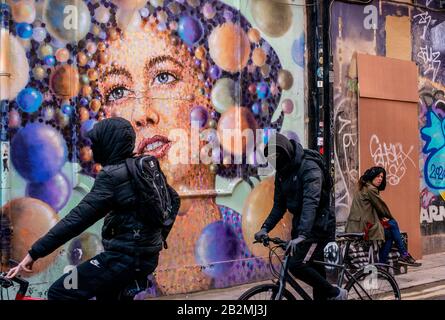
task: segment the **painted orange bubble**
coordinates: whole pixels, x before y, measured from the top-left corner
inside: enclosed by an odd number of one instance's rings
[[[11,243],[11,257],[13,260],[20,261],[25,257],[31,247],[36,241],[47,233],[59,220],[59,218],[55,211],[49,205],[42,201],[34,198],[25,197],[11,200],[1,209],[8,217],[11,222],[12,227],[14,231]],[[37,260],[33,266],[33,274],[23,273],[22,276],[27,277],[34,276],[44,271],[53,264],[60,253],[60,247],[47,257]]]
[[[101,64],[105,64],[108,63],[109,59],[110,58],[108,54],[104,52],[101,52],[99,55],[99,61]]]
[[[12,16],[15,21],[15,22],[20,23],[24,22],[29,24],[33,23],[36,17],[36,10],[33,2],[32,2],[28,0],[22,0],[12,5]]]
[[[89,114],[88,110],[84,107],[80,107],[79,110],[79,115],[81,122],[85,121],[89,119]]]
[[[260,33],[257,29],[253,28],[251,28],[248,32],[248,36],[249,40],[253,43],[259,43],[261,39],[261,37]]]
[[[252,113],[248,108],[235,106],[230,108],[222,114],[218,124],[217,131],[219,140],[224,150],[234,155],[240,155],[244,154],[249,142],[249,148],[254,146],[254,141],[256,130],[258,127],[257,121]],[[249,130],[253,134],[250,136],[243,135],[243,133],[247,133]],[[252,140],[248,142],[247,137],[252,138]]]
[[[87,97],[91,95],[92,94],[92,90],[91,86],[85,85],[83,87],[82,85],[81,92],[82,96]]]
[[[85,53],[81,52],[77,54],[77,59],[79,67],[80,66],[85,66],[88,62],[88,58]]]
[[[259,67],[262,67],[265,63],[267,59],[267,56],[265,52],[262,48],[255,48],[252,54],[252,60],[255,65]]]
[[[65,48],[60,48],[56,51],[55,56],[57,61],[62,62],[66,62],[69,58],[69,51]]]
[[[106,47],[106,44],[104,42],[100,42],[97,46],[97,49],[100,51],[105,51]]]
[[[293,83],[293,77],[291,73],[287,70],[283,70],[285,69],[278,71],[278,80],[277,80],[280,87],[284,90],[288,90],[292,87]]]
[[[274,183],[274,177],[268,177],[259,183],[251,192],[244,203],[244,206],[242,210],[242,224],[241,222],[243,236],[250,251],[256,256],[267,256],[270,251],[266,248],[253,243],[255,233],[260,230],[263,223],[271,211],[273,205]],[[278,237],[285,240],[290,240],[290,234],[292,223],[292,216],[287,212],[274,229],[268,234],[272,237]]]
[[[195,55],[197,59],[201,60],[204,59],[204,58],[206,54],[206,50],[203,46],[199,46],[195,51]]]
[[[224,70],[233,73],[238,72],[246,66],[249,59],[250,51],[250,42],[244,30],[238,25],[228,22],[227,22],[213,30],[209,38],[209,52],[211,57],[218,66]]]
[[[96,99],[93,99],[90,103],[90,107],[94,112],[98,112],[101,106],[101,104],[100,100]]]
[[[65,64],[56,67],[51,74],[49,83],[52,90],[59,98],[70,98],[78,95],[80,89],[79,78],[79,74],[77,68],[70,65]]]
[[[98,72],[94,69],[90,69],[87,71],[87,75],[90,81],[95,81],[97,80],[99,75],[98,76]]]

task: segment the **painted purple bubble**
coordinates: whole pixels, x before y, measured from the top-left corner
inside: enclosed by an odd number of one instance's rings
[[[212,66],[211,66],[208,72],[211,79],[216,80],[220,78],[222,73],[221,70],[218,66],[214,65]]]
[[[208,120],[208,114],[207,110],[203,107],[202,106],[198,106],[196,107],[195,107],[191,110],[190,117],[191,122],[196,122],[198,123],[200,128],[203,128],[206,124]]]
[[[231,270],[235,260],[239,258],[240,251],[239,248],[239,241],[233,229],[227,224],[222,221],[217,221],[206,226],[202,232],[196,243],[195,249],[196,261],[203,266],[203,272],[212,277],[217,278],[221,277],[229,273]]]
[[[83,122],[81,126],[81,135],[84,137],[86,137],[86,133],[88,133],[94,126],[97,122],[95,119],[91,119]]]
[[[204,32],[202,24],[194,18],[189,16],[182,16],[179,21],[178,28],[178,35],[187,45],[191,46],[197,42],[202,38]]]
[[[50,179],[44,182],[32,182],[27,185],[26,191],[26,195],[33,198],[39,199],[48,204],[56,211],[60,210],[65,206],[68,201],[71,194],[71,187],[66,176],[60,173]]]
[[[288,99],[287,99],[283,101],[282,106],[283,113],[288,114],[292,113],[292,112],[294,108],[294,104],[292,100]]]

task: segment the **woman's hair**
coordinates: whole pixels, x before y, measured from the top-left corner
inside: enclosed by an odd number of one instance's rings
[[[382,182],[379,187],[376,188],[380,191],[381,191],[385,190],[386,186],[386,170],[382,167],[377,166],[367,169],[365,172],[360,178],[358,182],[358,189],[361,191],[366,184],[372,182],[376,176],[377,177],[380,173],[383,173],[383,178]]]

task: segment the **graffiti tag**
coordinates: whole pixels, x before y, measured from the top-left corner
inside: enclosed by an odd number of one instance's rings
[[[420,18],[418,24],[420,25],[424,25],[423,30],[423,34],[421,37],[422,40],[425,40],[426,33],[432,21],[433,23],[437,20],[432,20],[432,18],[429,13],[430,12],[423,12],[421,13],[416,15],[412,18],[415,19]]]
[[[390,185],[398,185],[407,171],[408,165],[410,162],[415,169],[416,166],[410,155],[414,149],[413,145],[409,146],[409,151],[405,152],[402,143],[391,143],[387,144],[386,142],[381,143],[377,135],[372,135],[370,142],[370,150],[371,156],[375,165],[378,166],[384,167],[387,172],[387,178]]]
[[[441,65],[441,61],[439,60],[440,56],[440,52],[439,51],[433,52],[433,48],[431,47],[426,46],[424,47],[420,47],[420,51],[418,52],[417,57],[422,60],[421,61],[424,65],[423,75],[426,75],[432,72],[433,76],[432,80],[435,81]]]
[[[421,208],[420,213],[420,223],[430,223],[444,221],[445,219],[445,207],[442,205],[438,206],[434,205],[431,205],[427,208]]]

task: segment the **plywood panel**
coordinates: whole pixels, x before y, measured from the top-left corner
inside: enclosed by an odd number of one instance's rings
[[[414,62],[390,58],[361,54],[357,54],[357,63],[359,83],[359,91],[360,97],[373,98],[402,101],[414,102],[418,102],[418,68]]]
[[[420,223],[419,180],[419,131],[417,126],[418,112],[417,103],[364,98],[359,99],[359,136],[360,172],[362,173],[371,166],[383,166],[387,172],[387,189],[382,192],[382,196],[397,220],[402,231],[406,231],[408,235],[410,252],[417,258],[421,257]]]
[[[411,61],[412,57],[411,30],[411,24],[410,17],[406,16],[401,17],[391,16],[386,16],[386,24],[385,28],[386,32],[386,56],[392,58],[404,60]]]

